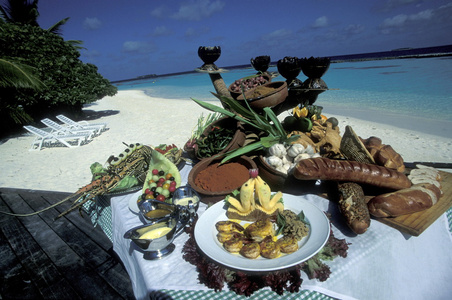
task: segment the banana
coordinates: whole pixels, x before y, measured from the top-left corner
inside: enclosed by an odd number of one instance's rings
[[[259,176],[257,176],[256,179],[255,187],[255,191],[258,197],[260,203],[263,208],[267,209],[271,209],[271,205],[270,207],[269,204],[271,197],[271,189],[267,183]]]
[[[282,197],[282,195],[283,195],[281,191],[279,191],[274,195],[273,196],[270,202],[269,203],[269,207],[272,208],[275,206]]]
[[[231,196],[227,199],[227,200],[231,206],[235,207],[236,210],[240,212],[245,213],[248,211],[246,210],[244,210],[243,206],[242,206],[240,201],[236,199]]]
[[[243,184],[240,189],[240,201],[245,212],[246,211],[250,211],[253,209],[254,205],[254,196],[255,182],[255,178],[251,178]]]

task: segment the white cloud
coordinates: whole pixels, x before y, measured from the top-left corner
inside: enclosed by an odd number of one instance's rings
[[[101,54],[100,52],[96,50],[92,50],[82,49],[81,52],[82,55],[88,59],[93,60],[96,58],[101,56]]]
[[[164,6],[160,6],[151,11],[150,15],[157,18],[161,18],[165,16],[166,8]]]
[[[380,24],[379,28],[382,33],[387,34],[397,31],[403,31],[407,29],[413,30],[413,28],[422,28],[427,29],[432,26],[437,27],[441,22],[446,23],[450,23],[452,20],[452,3],[441,6],[435,9],[427,9],[414,14],[400,14],[395,16],[391,18],[387,18]]]
[[[122,51],[128,53],[141,53],[139,54],[154,52],[156,47],[152,44],[147,42],[139,41],[127,41],[123,43]]]
[[[173,32],[165,26],[158,26],[153,30],[152,35],[155,36],[164,36],[169,35]]]
[[[392,10],[392,9],[408,5],[417,5],[423,2],[425,2],[425,0],[388,0],[383,3],[378,3],[383,5],[382,6],[383,10]]]
[[[192,0],[187,3],[181,5],[176,13],[172,15],[172,18],[179,20],[194,21],[198,21],[208,17],[220,11],[225,7],[225,3],[219,0],[212,1],[208,0]]]
[[[94,30],[98,29],[102,26],[102,22],[99,19],[95,17],[91,18],[88,17],[84,19],[83,24],[84,29],[89,30]]]
[[[207,27],[198,28],[188,27],[185,32],[185,37],[189,38],[199,36],[205,33],[209,32],[210,29]]]
[[[358,34],[363,32],[365,28],[363,25],[359,24],[351,24],[346,27],[345,27],[344,31],[348,34],[351,35]]]
[[[292,31],[285,29],[277,29],[279,30],[275,30],[263,36],[262,37],[263,40],[269,40],[280,39],[284,39],[288,37],[292,34]]]
[[[328,18],[326,16],[322,16],[322,17],[317,18],[314,23],[313,23],[311,27],[314,28],[323,28],[327,26],[328,26]]]

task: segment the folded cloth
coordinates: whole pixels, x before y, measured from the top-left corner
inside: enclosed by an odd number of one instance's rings
[[[315,195],[300,196],[314,204],[322,210],[332,214],[332,229],[336,237],[340,239],[344,238],[350,243],[347,258],[338,258],[328,263],[332,272],[329,279],[324,282],[308,279],[306,274],[302,273],[303,282],[301,288],[317,291],[332,297],[346,299],[449,299],[451,291],[449,281],[452,276],[452,241],[445,215],[441,217],[418,237],[405,235],[390,227],[374,220],[366,233],[357,236],[352,234],[343,221],[335,204]],[[122,260],[130,276],[137,299],[149,299],[149,292],[157,290],[209,290],[206,286],[198,283],[196,268],[182,258],[182,248],[188,237],[185,233],[176,238],[174,242],[176,248],[172,254],[160,260],[150,261],[143,260],[143,252],[129,240],[123,238],[124,233],[129,229],[142,224],[137,215],[128,207],[130,199],[137,200],[141,192],[112,198],[112,221],[114,250]],[[181,170],[182,181],[186,183],[187,170]],[[206,209],[206,205],[202,204],[198,212],[201,216]]]

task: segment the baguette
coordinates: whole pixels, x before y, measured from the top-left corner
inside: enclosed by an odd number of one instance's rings
[[[427,183],[421,183],[419,184],[415,184],[411,187],[390,193],[380,195],[373,198],[368,202],[368,207],[370,214],[376,217],[394,217],[417,212],[422,211],[431,207],[436,204],[442,193],[440,189],[435,184]]]
[[[372,185],[383,188],[398,190],[410,187],[411,183],[405,174],[385,167],[372,164],[360,163],[360,162],[344,160],[334,160],[321,157],[300,160],[293,170],[293,176],[299,180],[314,180],[318,179],[323,180],[328,180],[353,182]]]
[[[341,213],[344,217],[348,226],[351,230],[357,234],[361,234],[366,232],[371,223],[370,216],[369,212],[362,187],[359,184],[351,182],[347,182],[338,185],[339,197],[339,209]]]

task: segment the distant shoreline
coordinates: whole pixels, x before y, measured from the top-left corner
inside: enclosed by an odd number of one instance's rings
[[[387,51],[357,54],[330,56],[329,57],[332,63],[354,62],[365,61],[388,60],[397,59],[427,58],[452,56],[452,45],[421,48],[401,48]],[[196,73],[195,69],[194,70],[186,71],[171,73],[156,75],[158,74],[150,74],[141,76],[134,78],[121,80],[111,81],[112,84],[119,84],[127,82],[145,80],[153,78],[157,78],[191,74]],[[229,70],[238,69],[253,68],[249,63],[244,65],[238,65],[226,67],[224,68]],[[276,66],[277,62],[271,62],[271,67]]]

